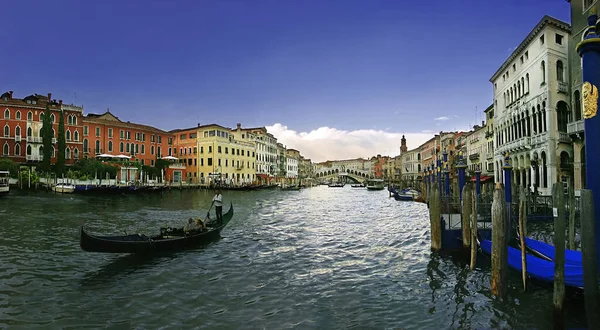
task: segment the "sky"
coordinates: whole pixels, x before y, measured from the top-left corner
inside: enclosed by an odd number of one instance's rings
[[[483,110],[493,102],[492,84],[488,80],[545,14],[570,22],[569,3],[564,0],[464,0],[459,1],[351,0],[145,0],[63,1],[22,0],[3,3],[0,81],[0,92],[12,90],[18,98],[37,93],[83,106],[86,113],[103,113],[108,109],[122,120],[145,124],[168,130],[212,123],[234,128],[238,122],[244,127],[264,126],[289,148],[293,148],[315,161],[399,154],[400,137],[405,134],[409,149],[419,146],[438,131],[465,130],[484,119]]]

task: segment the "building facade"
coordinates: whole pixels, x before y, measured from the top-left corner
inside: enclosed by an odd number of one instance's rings
[[[167,180],[177,183],[181,181],[185,181],[191,183],[202,183],[203,180],[198,176],[198,129],[201,125],[199,124],[195,127],[183,129],[178,129],[169,131],[170,137],[167,138],[167,157],[173,157],[177,158],[170,167],[173,173],[169,173]]]
[[[1,94],[0,99],[0,109],[2,113],[0,125],[3,129],[0,139],[1,156],[9,158],[16,163],[37,165],[43,160],[43,147],[41,131],[43,126],[43,118],[46,106],[50,109],[53,134],[52,141],[52,155],[51,164],[55,163],[57,159],[57,152],[56,152],[59,122],[61,111],[64,116],[64,121],[66,143],[65,158],[65,164],[69,165],[84,156],[84,152],[82,140],[82,127],[83,107],[73,105],[63,104],[62,100],[55,101],[50,93],[46,96],[35,94],[30,95],[22,99],[15,98],[12,91]]]
[[[299,167],[300,151],[293,149],[286,149],[286,181],[291,184],[297,183],[298,177]]]
[[[481,170],[482,175],[490,176],[494,176],[494,107],[492,103],[484,112],[486,117],[485,131],[486,149],[486,164]]]
[[[569,24],[545,15],[540,21],[490,79],[493,86],[495,115],[494,120],[494,161],[495,177],[498,182],[505,182],[501,174],[505,154],[509,154],[513,172],[513,181],[515,185],[538,189],[542,195],[550,195],[553,182],[561,181],[568,185],[573,174],[567,168],[573,152],[571,140],[567,133],[567,125],[569,116],[568,51],[570,28]]]

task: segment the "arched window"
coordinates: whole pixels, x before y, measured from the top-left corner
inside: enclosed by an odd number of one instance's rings
[[[32,135],[32,129],[33,128],[29,127],[27,129],[27,137],[31,137]]]
[[[77,119],[76,115],[73,115],[72,119],[72,123],[73,125],[77,125]]]
[[[68,129],[66,132],[66,141],[70,141],[71,139],[71,133]]]
[[[120,146],[119,149],[122,154],[124,151],[124,143],[122,142],[120,142]]]
[[[564,82],[564,73],[563,62],[559,60],[558,60],[556,64],[557,76],[557,80],[560,82]]]
[[[27,115],[27,120],[29,121],[33,121],[33,114],[30,110]]]
[[[65,159],[69,159],[71,158],[71,154],[70,149],[68,146],[65,150]]]
[[[5,125],[4,128],[4,137],[10,137],[10,129],[8,125]]]
[[[521,94],[524,95],[526,94],[525,85],[525,79],[523,76],[521,79]]]
[[[581,111],[581,98],[580,93],[578,90],[574,92],[574,113],[575,121],[577,121],[581,120],[582,116]]]
[[[71,125],[72,123],[72,115],[68,115],[67,120],[68,125]]]
[[[154,155],[155,148],[153,144],[151,147],[151,155]]]
[[[31,155],[32,154],[32,150],[31,145],[27,145],[26,149],[26,153],[27,155]]]
[[[541,64],[542,83],[544,84],[546,82],[545,80],[546,70],[545,65],[545,61],[542,61]]]
[[[56,132],[54,128],[52,128],[52,137],[55,138],[56,138]]]
[[[8,156],[9,154],[9,146],[7,142],[6,141],[3,147],[3,154],[4,156]]]
[[[39,116],[39,121],[42,122],[43,122],[44,113],[42,111]]]
[[[55,122],[55,118],[54,114],[51,114],[50,117],[50,122],[53,123]]]
[[[108,152],[112,152],[113,150],[113,143],[114,142],[110,141],[108,143]]]
[[[526,93],[529,93],[530,89],[529,79],[529,75],[527,72],[526,77]]]
[[[21,120],[21,113],[20,111],[16,111],[15,115],[15,119],[20,120]]]
[[[21,134],[21,131],[20,126],[16,126],[15,129],[15,136],[19,136],[20,138]]]
[[[83,142],[83,151],[84,153],[89,152],[88,143],[88,139],[84,139]]]
[[[97,140],[95,142],[95,151],[96,153],[100,153],[101,152],[100,149],[100,142],[101,141]]]
[[[79,141],[79,135],[78,131],[75,131],[74,134],[74,141]]]
[[[16,156],[20,156],[20,144],[16,144],[15,147],[15,151],[14,153]]]
[[[75,148],[73,152],[74,158],[77,159],[79,158],[79,153],[78,148]]]
[[[5,109],[4,115],[4,119],[10,119],[10,111],[9,109]]]
[[[517,83],[517,98],[520,98],[521,96],[521,84],[519,80]]]

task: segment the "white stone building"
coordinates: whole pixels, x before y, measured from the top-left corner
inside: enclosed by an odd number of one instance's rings
[[[401,179],[404,181],[414,181],[419,179],[422,177],[421,162],[421,157],[420,148],[417,148],[404,152],[400,155],[402,159],[402,172]]]
[[[482,172],[487,168],[487,142],[485,134],[486,132],[485,122],[483,122],[482,126],[476,125],[473,127],[473,131],[471,133],[466,139],[466,150],[467,170],[471,172],[475,172],[479,166]],[[493,166],[493,162],[489,164]]]
[[[545,15],[491,78],[494,94],[494,144],[495,150],[494,159],[495,181],[504,182],[502,171],[504,155],[508,152],[513,170],[513,185],[518,186],[537,187],[541,195],[551,195],[552,184],[559,180],[568,181],[568,177],[560,175],[560,162],[568,160],[572,154],[572,143],[567,133],[569,93],[568,76],[568,46],[570,30],[569,24]]]

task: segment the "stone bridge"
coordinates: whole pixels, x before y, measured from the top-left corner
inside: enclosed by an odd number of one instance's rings
[[[370,177],[367,171],[363,171],[351,169],[344,171],[344,169],[334,168],[329,169],[325,169],[316,172],[314,177],[319,180],[336,180],[341,177],[346,178],[356,183],[362,183]]]

